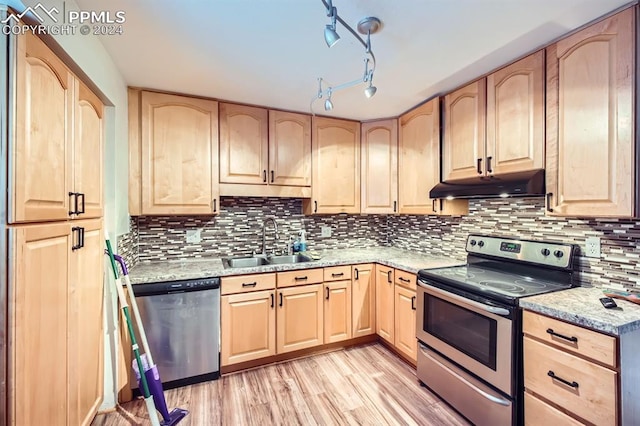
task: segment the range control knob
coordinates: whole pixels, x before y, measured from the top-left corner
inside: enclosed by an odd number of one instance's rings
[[[548,256],[550,254],[550,250],[546,248],[545,248],[541,250],[541,254],[544,256]]]
[[[481,247],[483,247],[485,245],[484,240],[483,242],[482,240],[478,242],[478,246]]]
[[[471,240],[470,242],[471,246],[475,246],[476,244],[476,240]]]
[[[558,258],[562,258],[564,254],[563,251],[559,250],[555,250],[557,251],[554,251],[554,255]]]

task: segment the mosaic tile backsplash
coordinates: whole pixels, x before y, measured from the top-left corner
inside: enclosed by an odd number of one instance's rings
[[[464,259],[466,255],[464,248],[467,235],[473,233],[520,237],[528,239],[572,242],[582,247],[578,261],[579,279],[584,284],[590,283],[597,286],[631,287],[640,289],[640,221],[620,219],[582,219],[545,217],[543,198],[470,200],[469,214],[461,217],[360,215],[339,215],[303,216],[301,199],[223,197],[221,201],[221,214],[215,217],[132,217],[132,231],[118,240],[119,250],[132,265],[139,261],[177,259],[212,256],[219,257],[248,255],[261,250],[262,220],[269,215],[275,217],[278,227],[278,250],[285,249],[287,239],[303,228],[307,231],[308,249],[384,246],[391,246],[433,255]],[[591,236],[601,238],[601,259],[583,257],[585,239]],[[201,230],[201,242],[197,244],[185,243],[186,230]],[[272,225],[267,226],[267,250],[272,251],[276,242]],[[332,236],[328,238],[321,237],[321,226],[332,226]]]

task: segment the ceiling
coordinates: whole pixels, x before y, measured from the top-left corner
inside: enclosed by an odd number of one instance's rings
[[[310,104],[317,91],[317,78],[322,77],[335,85],[359,78],[363,72],[364,47],[339,24],[337,30],[342,38],[333,48],[327,48],[322,32],[329,21],[321,0],[225,0],[178,2],[174,0],[109,0],[109,11],[125,10],[124,35],[103,36],[102,41],[129,85],[216,98],[310,113]],[[333,93],[334,110],[325,113],[322,102],[314,102],[314,112],[326,115],[362,120],[395,116],[434,95],[444,93],[535,49],[564,34],[630,1],[623,0],[333,0],[339,15],[354,28],[359,20],[367,16],[377,16],[383,23],[382,29],[371,37],[377,64],[374,82],[378,89],[374,98],[366,99],[363,93],[365,84]],[[96,0],[76,0],[82,10],[96,10]],[[105,9],[105,2],[100,2],[100,9]]]

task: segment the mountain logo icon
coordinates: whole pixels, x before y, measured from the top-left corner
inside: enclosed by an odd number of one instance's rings
[[[55,23],[59,22],[56,16],[60,11],[55,7],[49,9],[40,3],[39,3],[32,7],[30,5],[22,12],[16,15],[10,15],[0,22],[3,24],[7,24],[13,20],[15,24],[19,24],[21,19],[26,15],[28,16],[30,15],[34,16],[40,23],[44,23],[46,19],[42,16],[47,16]]]

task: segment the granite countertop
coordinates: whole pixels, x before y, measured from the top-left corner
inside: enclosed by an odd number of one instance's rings
[[[598,298],[605,297],[600,288],[588,287],[578,287],[571,289],[524,298],[520,300],[520,306],[525,309],[543,314],[606,333],[618,336],[640,329],[640,305],[625,300],[615,299],[618,308],[604,309]]]
[[[168,260],[156,262],[147,262],[141,263],[132,268],[129,274],[131,282],[135,284],[213,277],[294,270],[363,263],[376,263],[414,273],[421,269],[423,269],[460,265],[466,262],[448,258],[431,256],[406,250],[388,247],[372,247],[374,248],[340,249],[318,251],[321,260],[292,264],[268,265],[244,268],[224,268],[221,258],[206,258],[177,261]]]

